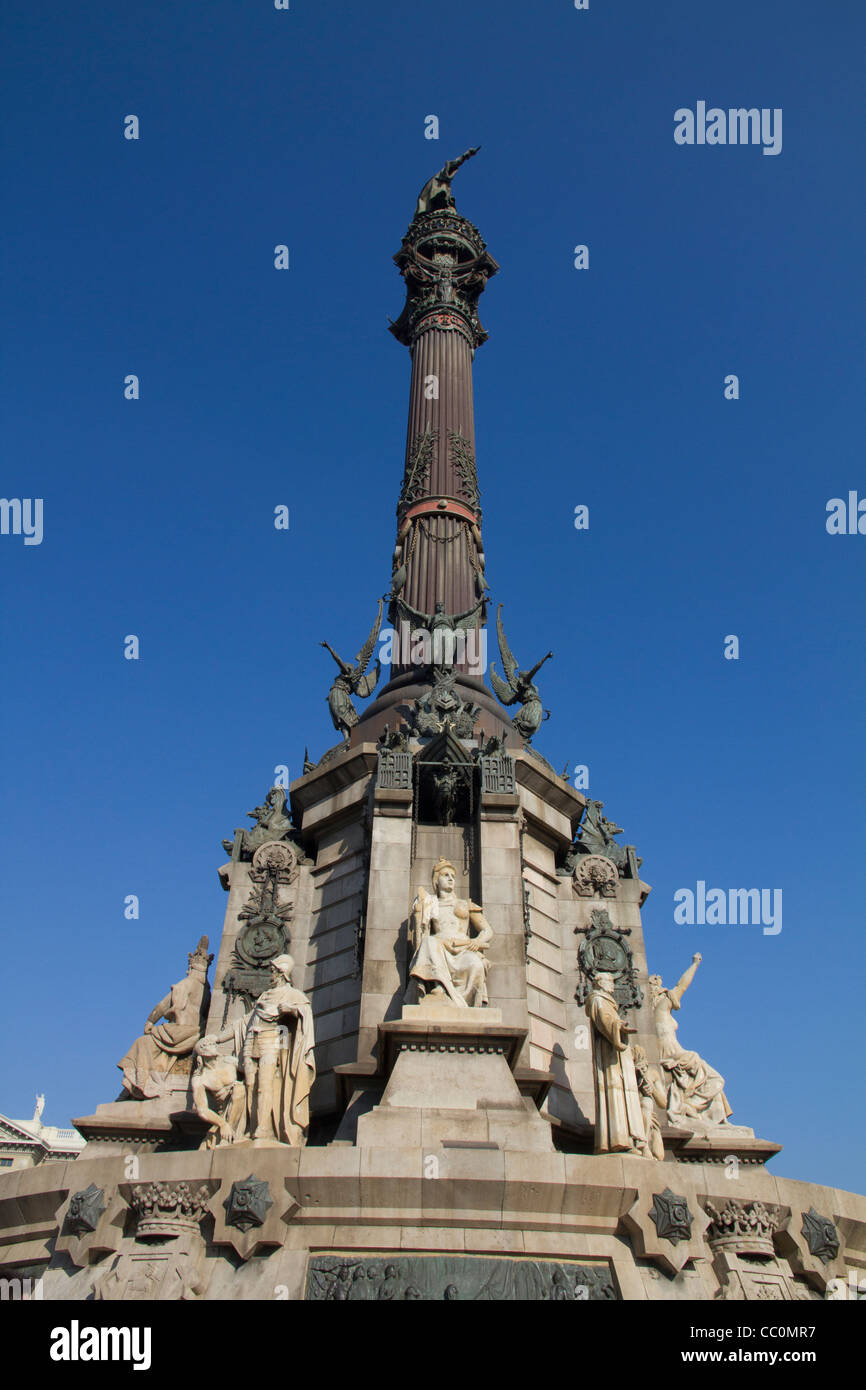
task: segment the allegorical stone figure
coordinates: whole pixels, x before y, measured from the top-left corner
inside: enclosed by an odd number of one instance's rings
[[[137,1039],[118,1065],[123,1073],[123,1085],[131,1098],[138,1099],[153,1098],[163,1094],[171,1074],[177,1068],[179,1060],[190,1057],[204,1029],[210,1000],[207,972],[213,957],[208,954],[208,936],[202,936],[195,952],[188,955],[188,971],[185,979],[173,985],[168,993],[152,1010],[145,1024],[143,1036]]]
[[[243,1075],[246,1100],[246,1127],[253,1141],[301,1146],[305,1143],[309,1124],[309,1097],[315,1077],[313,1015],[308,997],[291,985],[292,957],[282,954],[271,962],[272,987],[260,994],[253,1008],[233,1025],[207,1038],[209,1045],[231,1041]]]
[[[592,1034],[596,1107],[595,1152],[629,1152],[647,1156],[648,1149],[642,1108],[632,1051],[628,1041],[629,1028],[620,1016],[615,994],[615,981],[612,975],[600,971],[594,978],[593,986],[586,1000],[586,1011],[592,1026]]]
[[[657,1069],[650,1065],[645,1051],[639,1044],[632,1044],[632,1052],[648,1149],[651,1156],[661,1162],[664,1158],[664,1147],[658,1115],[656,1107],[660,1107],[662,1112],[666,1111],[667,1095]]]
[[[209,1035],[196,1042],[195,1051],[197,1059],[192,1080],[191,1091],[195,1112],[209,1124],[210,1128],[200,1147],[210,1149],[221,1143],[233,1143],[246,1133],[246,1094],[243,1082],[238,1079],[238,1061],[236,1057],[219,1053],[218,1047]]]
[[[656,1028],[660,1047],[660,1059],[667,1083],[667,1112],[670,1122],[681,1127],[689,1127],[690,1121],[699,1120],[699,1125],[712,1127],[725,1124],[731,1111],[724,1092],[724,1078],[695,1052],[684,1050],[677,1038],[677,1023],[671,1014],[680,1009],[682,997],[692,982],[703,956],[696,952],[690,966],[672,990],[665,990],[660,975],[650,975],[649,981]]]
[[[426,996],[447,998],[459,1007],[480,1007],[488,1004],[487,977],[488,963],[484,954],[494,934],[478,904],[455,896],[456,870],[452,863],[440,857],[434,866],[431,877],[434,893],[430,894],[422,885],[418,889],[411,916],[414,951],[409,973],[418,1001]]]

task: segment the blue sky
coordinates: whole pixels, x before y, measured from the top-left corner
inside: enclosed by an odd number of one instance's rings
[[[288,13],[257,3],[41,6],[8,0],[3,34],[4,496],[44,498],[43,544],[1,536],[5,988],[3,1113],[28,1117],[36,1090],[47,1092],[46,1121],[63,1124],[117,1094],[119,1059],[203,932],[218,942],[226,902],[216,876],[221,847],[285,762],[298,776],[305,743],[316,757],[334,741],[325,699],[333,668],[319,641],[357,651],[388,581],[408,400],[409,354],[385,330],[404,300],[392,260],[422,184],[446,159],[479,142],[483,152],[456,177],[454,193],[502,266],[480,303],[489,338],[475,359],[476,421],[488,578],[522,665],[554,649],[540,682],[552,716],[536,742],[555,765],[588,764],[591,790],[637,846],[652,893],[643,912],[650,965],[672,984],[698,949],[705,961],[680,1014],[681,1038],[724,1073],[736,1120],[785,1145],[774,1172],[854,1189],[863,1188],[860,1023],[863,964],[863,536],[828,536],[826,501],[866,487],[863,465],[863,7],[738,0],[718,10],[691,3],[455,3],[426,7],[294,1]],[[674,144],[674,111],[698,103],[783,109],[783,152]],[[675,924],[672,895],[696,884],[783,889],[783,930]],[[140,635],[141,660],[123,660],[125,634]],[[291,270],[274,271],[275,244],[290,246]],[[123,400],[127,373],[141,377],[141,400]],[[273,530],[275,505],[290,507],[290,531]],[[140,116],[141,139],[123,140],[126,114]],[[573,269],[575,244],[590,246],[590,269]],[[723,659],[724,636],[739,635],[740,660]],[[574,531],[576,504],[590,506],[590,530]],[[739,375],[740,400],[724,400],[724,376]],[[124,920],[123,900],[138,893],[141,919]],[[429,113],[440,117],[439,142],[423,138]]]

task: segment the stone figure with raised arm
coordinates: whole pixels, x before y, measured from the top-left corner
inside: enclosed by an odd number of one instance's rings
[[[724,1078],[695,1052],[684,1050],[677,1038],[677,1024],[672,1014],[680,1009],[683,995],[691,984],[702,960],[701,953],[692,956],[692,963],[672,990],[665,989],[659,975],[650,975],[649,980],[651,998],[660,1050],[660,1059],[667,1083],[667,1113],[670,1123],[681,1128],[702,1128],[726,1125],[731,1109],[724,1092]]]
[[[434,866],[431,877],[433,894],[420,885],[412,910],[411,919],[414,953],[409,972],[418,1002],[426,997],[446,999],[459,1007],[482,1007],[488,1005],[487,976],[489,965],[484,954],[494,934],[479,905],[455,896],[456,870],[452,863],[440,857]]]

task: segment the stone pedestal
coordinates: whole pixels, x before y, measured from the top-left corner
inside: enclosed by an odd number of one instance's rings
[[[406,1147],[420,1144],[423,1149],[466,1147],[504,1150],[553,1152],[550,1126],[539,1113],[532,1099],[521,1095],[514,1072],[526,1035],[526,1030],[502,1023],[500,1010],[485,1008],[461,1008],[427,999],[419,1005],[403,1007],[401,1020],[383,1023],[378,1028],[380,1069],[387,1081],[379,1105],[358,1119],[356,1144],[362,1147]]]
[[[117,1144],[127,1145],[132,1151],[152,1151],[179,1135],[178,1122],[188,1111],[190,1076],[169,1078],[162,1096],[140,1100],[130,1098],[99,1104],[93,1114],[75,1119],[75,1126],[87,1141],[85,1152],[90,1158],[103,1153],[117,1152]]]

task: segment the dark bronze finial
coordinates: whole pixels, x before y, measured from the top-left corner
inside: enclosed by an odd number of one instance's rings
[[[447,161],[443,167],[429,179],[420,192],[415,209],[415,217],[430,211],[456,207],[451,188],[451,180],[461,165],[480,151],[480,146],[469,149],[456,159]]]

